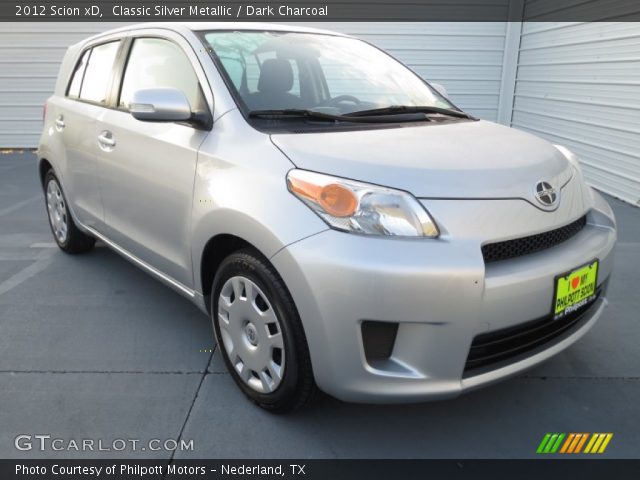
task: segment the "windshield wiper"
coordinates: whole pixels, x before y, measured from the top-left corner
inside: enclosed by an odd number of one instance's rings
[[[381,115],[397,115],[417,113],[430,114],[438,114],[460,118],[465,118],[473,120],[477,120],[476,118],[462,111],[432,106],[413,106],[396,105],[387,107],[351,112],[347,115],[351,117],[361,117],[359,116],[369,117]]]
[[[298,117],[324,119],[333,121],[342,119],[342,117],[338,115],[334,115],[307,109],[269,109],[265,110],[253,110],[248,113],[249,117],[272,118],[277,119],[289,117],[293,118]]]
[[[424,113],[419,111],[411,112],[401,112],[386,114],[382,112],[371,115],[360,114],[356,115],[351,114],[343,115],[337,115],[306,109],[272,109],[270,110],[253,110],[248,113],[248,117],[272,119],[295,118],[306,118],[324,120],[338,122],[371,123],[407,122],[416,121],[428,121],[429,119]]]

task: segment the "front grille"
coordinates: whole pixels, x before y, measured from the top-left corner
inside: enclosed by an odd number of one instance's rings
[[[482,247],[482,252],[485,263],[489,263],[525,255],[547,249],[566,241],[575,235],[585,227],[586,223],[586,215],[577,220],[560,228],[546,232],[516,239],[487,244]]]
[[[576,330],[588,320],[590,311],[596,306],[596,301],[603,292],[604,285],[596,290],[596,298],[590,303],[558,320],[553,320],[553,314],[515,326],[478,335],[473,340],[467,359],[463,375],[467,376],[479,374],[479,370],[497,368],[506,360],[519,356],[539,347],[564,334]]]

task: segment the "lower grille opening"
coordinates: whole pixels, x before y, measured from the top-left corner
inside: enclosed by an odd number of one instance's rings
[[[596,302],[600,297],[605,287],[604,285],[597,289],[595,299],[590,303],[558,320],[553,320],[553,314],[515,326],[478,335],[473,340],[465,366],[463,376],[467,377],[479,374],[491,369],[498,368],[507,361],[531,351],[550,342],[554,339],[577,329],[587,321],[590,311],[596,307]]]
[[[394,322],[370,321],[363,321],[361,326],[364,350],[367,362],[387,359],[391,356],[397,335],[398,327],[398,323]]]

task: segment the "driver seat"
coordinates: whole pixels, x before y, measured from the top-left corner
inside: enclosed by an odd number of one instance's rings
[[[299,108],[301,104],[301,98],[288,92],[293,88],[294,78],[293,68],[288,60],[280,58],[275,58],[266,60],[262,63],[257,88],[258,91],[249,95],[247,99],[247,103],[251,110],[276,109]]]

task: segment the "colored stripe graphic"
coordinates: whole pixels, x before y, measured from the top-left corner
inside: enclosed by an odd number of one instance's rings
[[[574,433],[570,433],[561,449],[559,453],[563,454],[566,453],[570,445],[574,439],[576,434]]]
[[[564,454],[577,454],[581,453],[600,454],[604,453],[613,436],[613,433],[571,433],[567,434],[563,433],[546,433],[535,452],[539,454],[553,454],[557,453]]]
[[[598,452],[599,454],[603,454],[612,438],[613,434],[611,433],[607,433],[605,439],[600,447],[599,451]]]
[[[545,447],[547,443],[551,436],[550,432],[549,434],[548,432],[543,438],[536,451],[536,453],[540,454],[543,453]]]
[[[584,449],[584,453],[591,453],[591,450],[595,444],[598,439],[599,435],[600,434],[594,433],[590,440],[589,441],[589,445],[588,443],[587,448]]]
[[[567,434],[563,433],[547,433],[543,438],[541,442],[538,447],[536,452],[540,454],[552,454],[557,452],[561,445],[563,440]]]
[[[556,453],[560,446],[562,441],[565,437],[565,435],[566,434],[562,433],[560,434],[559,434],[557,439],[555,443],[552,448],[551,447],[550,453]]]
[[[575,433],[574,439],[569,447],[568,451],[566,452],[570,454],[575,452],[574,451],[577,446],[579,441],[581,441],[582,437],[582,434],[578,433],[576,435]]]
[[[586,450],[585,448],[585,453],[590,453],[592,448],[594,444],[597,439],[597,434],[594,434],[591,438],[587,445]]]
[[[587,433],[583,433],[581,438],[574,451],[575,454],[580,453],[582,449],[584,444],[589,436],[589,434]]]
[[[606,435],[604,434],[598,434],[598,438],[592,448],[591,453],[597,453],[598,450],[603,440]]]
[[[559,434],[555,433],[553,434],[552,434],[549,440],[546,445],[543,453],[548,454],[546,453],[551,453],[551,450]]]
[[[584,453],[599,454],[604,453],[613,435],[612,433],[595,433],[586,448]]]

